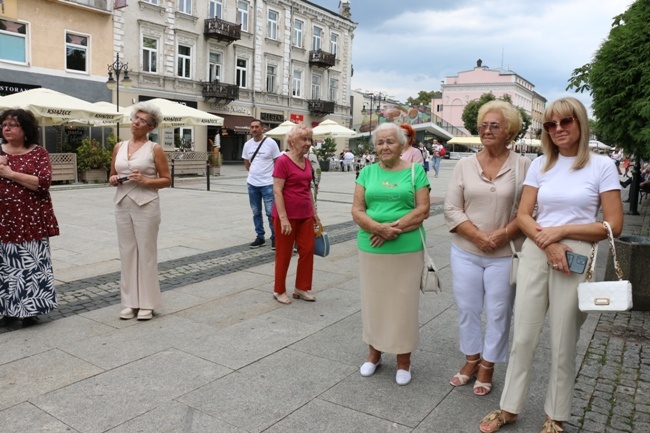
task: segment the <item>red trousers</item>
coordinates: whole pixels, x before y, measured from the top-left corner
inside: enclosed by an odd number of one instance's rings
[[[275,277],[274,292],[279,293],[286,293],[286,279],[292,255],[294,243],[297,244],[298,252],[299,256],[297,268],[295,287],[300,290],[307,291],[311,290],[312,286],[314,251],[314,244],[315,234],[313,217],[303,219],[289,219],[292,228],[291,233],[287,235],[282,234],[280,218],[273,218],[273,222],[275,233],[276,250],[275,263]]]

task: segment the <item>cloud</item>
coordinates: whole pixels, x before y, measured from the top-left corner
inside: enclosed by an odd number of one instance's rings
[[[422,90],[439,90],[441,79],[473,68],[480,57],[484,66],[512,70],[535,85],[535,90],[550,101],[571,92],[564,91],[573,70],[589,62],[608,34],[613,18],[627,9],[632,0],[609,0],[603,3],[590,0],[550,0],[543,2],[528,0],[486,0],[443,2],[429,2],[415,0],[389,1],[353,1],[351,2],[352,20],[358,23],[353,43],[353,61],[355,73],[352,79],[352,87],[387,92],[402,101]],[[338,11],[338,1],[315,1],[334,11]],[[577,95],[586,104],[590,103],[589,95]]]

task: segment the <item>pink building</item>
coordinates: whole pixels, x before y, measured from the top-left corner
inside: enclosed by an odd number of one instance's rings
[[[432,100],[432,106],[434,113],[450,124],[466,132],[463,124],[462,115],[466,105],[471,101],[476,100],[485,93],[492,92],[498,98],[506,94],[510,95],[514,105],[523,108],[533,119],[530,133],[533,134],[535,130],[541,128],[540,106],[545,107],[546,99],[534,91],[534,85],[514,72],[482,66],[482,62],[479,58],[476,67],[472,70],[460,72],[455,76],[447,76],[441,86],[442,98]]]

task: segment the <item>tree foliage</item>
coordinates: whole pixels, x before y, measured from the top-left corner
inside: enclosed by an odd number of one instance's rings
[[[482,94],[477,100],[469,102],[463,111],[462,118],[465,128],[473,135],[478,135],[477,121],[479,109],[486,103],[497,99],[491,92]],[[531,117],[522,107],[515,107],[519,110],[522,121],[522,128],[515,139],[523,138],[527,132],[531,124]],[[512,104],[512,100],[509,94],[505,94],[498,99]]]
[[[597,119],[599,137],[611,144],[618,144],[629,152],[633,152],[640,156],[650,156],[650,25],[650,3],[646,0],[637,0],[622,14],[615,17],[608,37],[593,57],[592,62],[574,70],[567,89],[573,89],[577,92],[589,91],[593,99],[592,106],[593,112]]]
[[[418,106],[422,105],[426,106],[430,106],[433,99],[441,97],[441,93],[438,91],[419,91],[416,98],[411,97],[407,98],[406,103],[412,106]]]

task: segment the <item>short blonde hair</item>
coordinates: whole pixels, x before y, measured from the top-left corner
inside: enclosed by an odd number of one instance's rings
[[[571,97],[564,97],[553,102],[546,108],[543,118],[543,122],[551,121],[554,114],[559,118],[573,117],[578,122],[580,130],[580,136],[577,156],[572,166],[572,169],[579,169],[584,167],[589,161],[590,156],[589,145],[589,138],[590,134],[587,111],[584,105],[578,99]],[[545,172],[551,169],[558,159],[559,150],[551,138],[550,134],[544,129],[543,130],[541,139],[543,152],[546,157],[546,163],[542,171]]]
[[[502,100],[494,100],[486,103],[479,108],[477,119],[477,124],[481,124],[486,114],[490,112],[499,112],[503,117],[506,124],[507,138],[506,143],[509,143],[515,139],[521,130],[522,126],[521,116],[519,110],[510,103]]]
[[[292,128],[289,132],[286,137],[287,143],[290,147],[296,139],[303,138],[312,138],[313,133],[311,128],[302,123],[299,123],[292,127]]]

